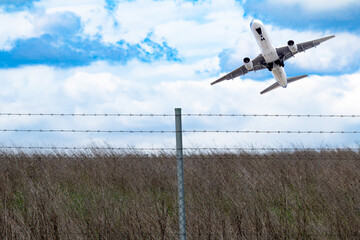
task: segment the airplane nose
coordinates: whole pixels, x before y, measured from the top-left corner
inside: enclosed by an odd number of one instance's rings
[[[250,28],[251,28],[254,21],[253,19],[250,24]]]

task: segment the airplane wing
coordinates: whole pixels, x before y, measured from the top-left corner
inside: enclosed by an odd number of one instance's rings
[[[279,58],[285,61],[292,57],[296,54],[300,52],[303,52],[309,49],[317,46],[323,42],[335,37],[335,34],[330,36],[310,41],[297,44],[298,51],[296,53],[292,53],[289,49],[288,46],[280,47],[282,48],[277,48],[276,50],[278,54]],[[213,85],[222,81],[226,80],[230,80],[239,76],[246,75],[249,71],[249,70],[246,69],[244,65],[243,65],[238,68],[222,77],[211,83],[211,85]],[[261,70],[265,68],[266,68],[266,63],[264,58],[261,54],[256,57],[256,58],[252,60],[253,64],[253,69],[251,70],[250,71],[254,71]]]
[[[296,54],[300,52],[304,52],[309,49],[317,46],[326,41],[335,37],[335,35],[331,35],[331,36],[326,37],[310,41],[297,44],[298,51],[295,53],[293,53],[289,50],[288,46],[286,46],[279,48],[276,49],[279,57],[281,60],[282,58],[284,62],[285,61],[292,57]]]
[[[230,80],[239,76],[245,75],[245,74],[249,72],[249,70],[246,69],[244,65],[243,65],[238,68],[222,77],[215,81],[210,84],[213,85],[220,82],[224,80]],[[252,60],[253,64],[253,69],[251,70],[250,71],[255,71],[260,70],[266,68],[265,64],[266,64],[264,57],[263,58],[262,53]]]

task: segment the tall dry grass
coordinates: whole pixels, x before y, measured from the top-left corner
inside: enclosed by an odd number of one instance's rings
[[[134,152],[126,153],[99,151],[89,153],[79,152],[69,154],[56,152],[48,153],[0,152],[0,239],[174,239],[178,237],[178,224],[176,166],[175,155],[163,153],[154,155]],[[188,239],[360,239],[360,153],[352,151],[311,151],[299,150],[294,152],[284,152],[256,154],[242,153],[202,152],[185,154],[184,162],[187,228]]]

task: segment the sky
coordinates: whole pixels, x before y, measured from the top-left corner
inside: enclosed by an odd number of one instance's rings
[[[0,0],[0,113],[159,113],[174,114],[174,108],[182,108],[183,113],[274,114],[360,114],[360,2],[356,0],[258,0],[225,0],[211,1],[161,0],[157,1],[143,0]],[[259,19],[263,21],[274,47],[285,46],[290,39],[298,43],[334,34],[336,37],[305,53],[300,53],[285,63],[285,69],[288,76],[309,74],[308,78],[263,95],[258,94],[275,81],[269,71],[261,71],[212,86],[211,82],[240,66],[244,57],[255,58],[260,52],[249,26],[252,19]],[[328,146],[334,147],[359,146],[359,134],[255,134],[185,133],[184,138],[184,147],[233,147],[237,146],[274,147],[299,146],[311,147]],[[326,118],[195,117],[183,117],[184,130],[289,130],[360,131],[360,126],[358,118],[330,119]],[[48,117],[0,116],[1,129],[90,129],[113,130],[174,130],[174,117]],[[90,144],[101,145],[141,147],[174,147],[175,139],[174,134],[139,134],[25,133],[3,132],[1,136],[0,145],[33,146],[85,146]]]

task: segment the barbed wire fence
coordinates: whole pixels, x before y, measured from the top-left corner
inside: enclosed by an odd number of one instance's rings
[[[0,150],[41,151],[118,151],[126,152],[133,151],[139,151],[143,153],[150,152],[169,152],[176,155],[177,161],[178,194],[179,218],[179,233],[180,239],[186,239],[185,203],[184,190],[183,161],[183,150],[186,158],[187,154],[193,159],[197,159],[196,152],[234,153],[245,152],[290,152],[299,150],[306,151],[351,151],[359,153],[359,148],[353,147],[318,147],[306,148],[286,147],[282,148],[268,147],[182,147],[182,134],[189,134],[193,133],[200,134],[250,134],[267,135],[284,134],[294,135],[301,134],[305,135],[324,134],[354,135],[357,136],[360,132],[358,129],[350,130],[332,129],[328,130],[277,130],[270,129],[264,130],[251,129],[253,130],[232,129],[228,130],[216,129],[182,129],[181,120],[183,117],[190,118],[306,118],[311,119],[315,118],[326,119],[360,119],[360,115],[354,114],[233,114],[211,113],[181,113],[181,109],[177,109],[175,114],[137,113],[0,113],[0,117],[52,117],[67,118],[71,117],[82,118],[121,118],[125,117],[136,118],[175,118],[176,126],[174,129],[147,129],[143,130],[133,129],[84,129],[20,128],[0,128],[0,132],[7,133],[53,133],[76,134],[84,133],[99,134],[167,134],[173,134],[177,136],[176,146],[172,147],[133,147],[111,146],[100,147],[100,146],[81,147],[73,146],[37,146],[15,145],[1,145]],[[346,158],[330,159],[333,161],[339,161],[343,160],[352,161],[360,160],[357,154],[354,158]],[[227,156],[228,160],[235,156]]]
[[[76,134],[80,133],[103,134],[109,134],[113,135],[118,134],[174,134],[177,132],[172,129],[164,129],[160,130],[150,129],[141,130],[123,129],[64,129],[6,128],[0,128],[0,132],[7,133],[55,133]],[[229,129],[231,130],[211,129],[184,129],[181,133],[213,134],[219,133],[224,134],[256,134],[260,135],[275,134],[279,134],[283,135],[290,134],[295,135],[300,134],[304,135],[327,134],[356,135],[360,133],[360,130],[272,130],[274,129],[264,130],[250,129],[245,130]],[[360,114],[239,114],[217,113],[182,113],[181,116],[188,118],[306,118],[311,119],[315,118],[332,119],[360,119]],[[70,117],[81,118],[121,118],[125,117],[136,118],[173,118],[176,114],[150,113],[18,113],[2,112],[0,117],[55,117],[66,118]],[[38,150],[101,150],[105,150],[122,151],[127,150],[150,151],[172,151],[176,150],[175,148],[163,147],[143,148],[145,147],[125,147],[115,146],[101,147],[97,146],[85,147],[61,146],[26,146],[20,145],[9,146],[2,145],[0,149]],[[212,151],[280,151],[289,151],[299,149],[295,147],[223,147],[185,147],[184,150],[188,152],[199,150]],[[314,148],[300,148],[303,150],[333,150],[339,148],[319,147]],[[357,148],[349,147],[348,150],[357,150]]]

